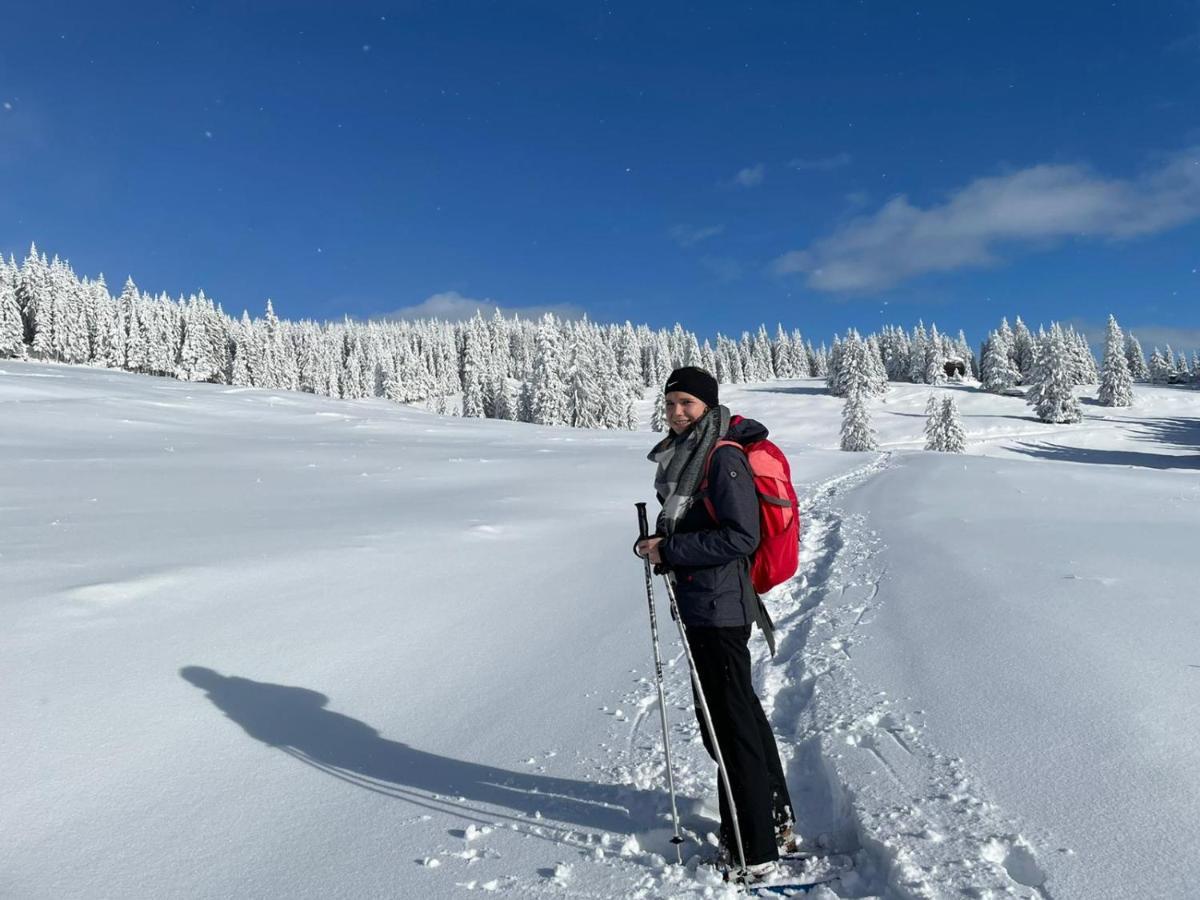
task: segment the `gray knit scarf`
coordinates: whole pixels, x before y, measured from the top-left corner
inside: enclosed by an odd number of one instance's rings
[[[658,465],[655,480],[655,490],[663,499],[663,508],[658,517],[656,533],[670,536],[693,502],[704,474],[704,465],[716,443],[728,433],[731,415],[727,407],[720,405],[711,409],[688,430],[681,435],[670,434],[649,453],[648,459]]]

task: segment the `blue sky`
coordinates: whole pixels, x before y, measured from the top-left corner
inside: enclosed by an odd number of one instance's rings
[[[685,325],[707,335],[780,322],[822,339],[843,328],[935,321],[977,340],[1004,315],[1093,326],[1113,311],[1144,340],[1200,346],[1200,3],[1170,0],[1152,3],[684,3],[503,2],[323,3],[262,0],[252,3],[20,4],[6,10],[0,45],[0,250],[22,257],[30,242],[69,259],[79,274],[104,273],[114,288],[130,273],[143,289],[178,294],[203,289],[232,312],[259,312],[268,296],[286,318],[368,317],[415,309],[455,315],[484,300],[511,310],[585,312],[598,320]]]

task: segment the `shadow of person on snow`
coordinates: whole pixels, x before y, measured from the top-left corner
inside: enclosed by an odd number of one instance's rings
[[[506,817],[492,809],[482,810],[464,807],[458,799],[517,812],[528,825],[537,822],[536,813],[553,822],[569,823],[584,830],[634,834],[669,826],[669,800],[665,792],[512,771],[433,754],[386,738],[368,724],[326,708],[330,698],[314,690],[223,675],[207,667],[189,666],[180,669],[180,676],[205,692],[208,699],[251,737],[344,781],[428,808],[464,815],[470,813],[489,821]],[[693,799],[680,797],[681,810],[699,806]],[[707,831],[703,821],[692,815],[688,826]]]

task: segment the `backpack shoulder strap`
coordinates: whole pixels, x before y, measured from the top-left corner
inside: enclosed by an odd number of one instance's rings
[[[717,449],[723,446],[733,446],[745,452],[745,447],[736,441],[726,440],[718,440],[710,450],[704,466],[704,476],[699,487],[699,492],[703,500],[706,509],[713,520],[718,521],[715,508],[708,494],[709,475],[713,457]]]

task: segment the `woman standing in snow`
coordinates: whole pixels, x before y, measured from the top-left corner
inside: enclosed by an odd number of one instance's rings
[[[662,507],[655,536],[637,542],[637,554],[666,570],[674,586],[678,606],[730,782],[747,865],[754,879],[771,874],[781,849],[794,848],[791,805],[776,743],[753,687],[747,643],[760,606],[750,578],[750,560],[759,542],[759,502],[746,454],[734,446],[715,446],[720,439],[744,444],[764,439],[768,431],[760,423],[743,418],[730,428],[730,410],[718,404],[718,382],[704,369],[686,367],[673,371],[664,389],[666,417],[671,433],[650,452],[649,459],[658,465],[655,486]],[[732,821],[723,784],[720,788],[722,862],[729,863],[734,845]],[[712,737],[697,709],[704,744],[715,760]],[[701,497],[701,485],[707,481],[704,493],[714,509],[711,516]]]

